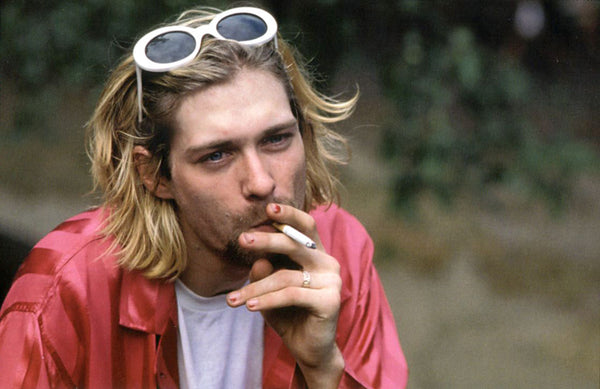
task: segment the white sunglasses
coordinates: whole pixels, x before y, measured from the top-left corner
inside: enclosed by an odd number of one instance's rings
[[[166,72],[187,65],[195,59],[201,47],[202,40],[206,34],[221,40],[231,40],[247,46],[258,46],[274,40],[276,45],[277,23],[272,15],[265,11],[254,7],[237,7],[218,14],[213,18],[209,24],[193,28],[186,26],[169,26],[156,29],[143,36],[135,45],[133,51],[133,57],[136,64],[137,87],[138,93],[138,121],[142,123],[142,70],[153,72]]]

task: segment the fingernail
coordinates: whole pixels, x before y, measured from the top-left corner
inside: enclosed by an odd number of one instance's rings
[[[236,303],[239,301],[240,297],[240,292],[236,292],[238,291],[229,293],[227,297],[230,302],[232,303]]]
[[[244,241],[248,244],[253,244],[255,240],[254,236],[252,234],[248,233],[244,233],[243,236]]]
[[[258,300],[254,298],[247,301],[246,304],[248,308],[253,309],[258,305]]]
[[[273,204],[272,203],[271,208],[274,213],[280,213],[281,211],[281,206],[277,204]]]

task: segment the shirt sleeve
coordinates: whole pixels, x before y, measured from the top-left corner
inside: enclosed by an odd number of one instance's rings
[[[320,226],[319,233],[328,252],[340,262],[342,282],[341,304],[336,341],[342,352],[345,362],[345,369],[340,388],[406,388],[408,376],[408,367],[398,337],[396,325],[393,315],[378,274],[373,263],[374,246],[372,240],[365,229],[353,216],[338,208],[324,213],[319,218]]]
[[[372,244],[368,239],[368,245],[362,249],[362,262],[367,267],[362,269],[359,289],[354,293],[359,295],[346,300],[345,304],[349,305],[341,314],[339,325],[339,333],[338,342],[346,363],[346,374],[343,378],[341,387],[354,388],[404,388],[407,383],[408,372],[405,358],[399,342],[394,318],[384,291],[382,284],[372,261]]]
[[[53,361],[43,348],[37,317],[33,312],[28,312],[25,303],[24,306],[18,306],[13,310],[5,311],[0,320],[0,375],[3,387],[10,388],[59,388],[67,386],[58,382],[52,382],[48,373],[48,365]]]

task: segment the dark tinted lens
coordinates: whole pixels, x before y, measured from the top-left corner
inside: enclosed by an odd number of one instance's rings
[[[168,63],[180,60],[192,53],[195,47],[195,38],[184,32],[169,32],[158,36],[149,42],[146,48],[146,54],[148,58],[157,63]]]
[[[237,14],[226,17],[217,24],[217,30],[224,38],[239,41],[246,41],[255,39],[265,34],[267,30],[267,26],[262,19],[254,15],[248,14]]]

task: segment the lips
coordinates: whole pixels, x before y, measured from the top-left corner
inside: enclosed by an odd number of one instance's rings
[[[270,220],[266,220],[264,221],[256,224],[251,227],[250,227],[249,231],[270,232],[274,232],[278,231],[272,226],[272,221]]]

